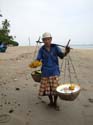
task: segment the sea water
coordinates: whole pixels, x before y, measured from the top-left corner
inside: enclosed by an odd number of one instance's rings
[[[71,48],[84,49],[93,49],[93,44],[91,45],[87,45],[83,44],[85,45],[81,44],[83,45],[70,45]]]

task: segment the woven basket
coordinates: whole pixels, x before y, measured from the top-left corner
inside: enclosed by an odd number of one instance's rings
[[[33,71],[31,74],[32,77],[35,82],[40,82],[41,80],[41,74],[35,74],[36,71]]]
[[[76,99],[80,92],[80,87],[81,86],[77,85],[79,88],[77,91],[73,91],[69,93],[66,92],[64,93],[59,92],[58,90],[60,86],[56,88],[58,89],[56,89],[58,96],[61,98],[59,99],[70,101],[72,101]],[[61,84],[61,86],[62,86],[62,85]]]

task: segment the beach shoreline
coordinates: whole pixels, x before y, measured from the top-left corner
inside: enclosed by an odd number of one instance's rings
[[[7,125],[39,125],[37,124],[44,125],[61,125],[61,124],[65,125],[69,124],[70,125],[92,125],[93,123],[93,71],[93,49],[72,49],[70,55],[71,57],[74,65],[80,82],[81,90],[80,94],[76,100],[71,102],[62,100],[59,99],[58,102],[61,108],[62,109],[58,112],[48,108],[47,105],[48,101],[47,97],[38,97],[38,95],[39,83],[34,82],[31,76],[32,69],[30,69],[28,65],[32,62],[34,58],[33,56],[35,51],[35,47],[33,46],[20,46],[18,47],[8,47],[6,53],[0,53],[0,105],[0,116],[2,116],[2,114],[8,114],[10,118],[10,120],[5,122],[4,124]],[[62,79],[63,75],[61,74],[60,78]],[[0,125],[2,125],[3,123],[0,122]],[[62,82],[61,79],[60,82]]]

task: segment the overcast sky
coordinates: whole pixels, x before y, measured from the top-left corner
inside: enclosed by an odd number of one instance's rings
[[[10,21],[11,26],[10,28],[11,32],[10,34],[17,37],[14,39],[21,45],[28,45],[29,43],[28,37],[29,38],[30,37],[31,44],[34,44],[36,40],[37,40],[39,36],[42,36],[42,33],[46,32],[50,32],[52,34],[54,43],[65,44],[70,38],[72,44],[93,43],[93,0],[0,0],[0,13],[2,13],[3,17],[1,18],[0,16],[0,24],[2,20],[7,19]]]

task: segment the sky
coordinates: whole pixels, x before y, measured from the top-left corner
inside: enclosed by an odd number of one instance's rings
[[[69,44],[93,44],[93,0],[0,0],[0,13],[2,13],[3,17],[0,17],[0,26],[1,28],[1,23],[4,19],[8,19],[10,22],[10,35],[17,36],[13,39],[19,43],[19,45],[29,45],[29,38],[30,40],[30,45],[35,45],[37,40],[38,40],[39,36],[42,38],[42,34],[45,32],[49,32],[52,34],[53,40],[52,42],[55,43],[63,45],[65,45],[69,39],[71,39],[71,43]]]

